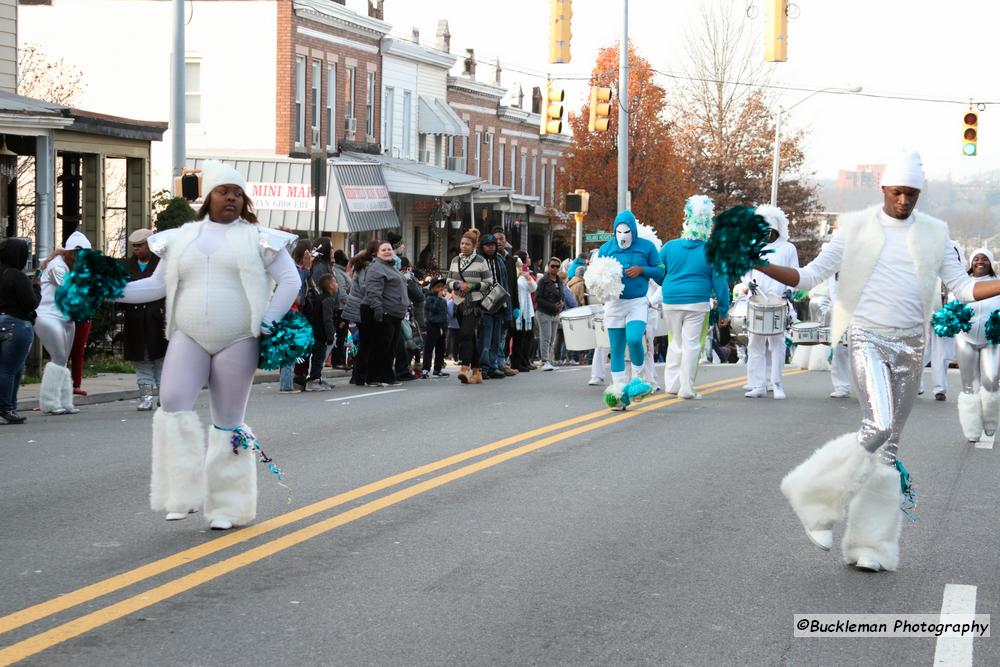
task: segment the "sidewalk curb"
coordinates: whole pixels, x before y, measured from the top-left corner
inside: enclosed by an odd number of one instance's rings
[[[87,396],[74,396],[74,406],[79,406],[99,404],[139,398],[138,388],[131,390],[122,390],[91,394]],[[265,372],[255,374],[253,384],[271,383],[279,381],[279,372]],[[25,412],[38,409],[38,399],[33,399],[18,400],[17,410]],[[350,377],[350,371],[325,368],[323,372],[323,378],[343,378]]]

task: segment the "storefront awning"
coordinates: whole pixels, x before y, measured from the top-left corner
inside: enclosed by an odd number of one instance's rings
[[[392,204],[380,165],[376,162],[363,162],[333,158],[328,161],[327,178],[327,196],[320,198],[320,231],[330,233],[349,233],[399,228],[400,224]],[[260,224],[273,228],[284,228],[311,233],[314,229],[315,199],[312,194],[310,164],[308,160],[284,158],[247,159],[243,158],[214,158],[232,166],[247,179],[248,194],[253,202]],[[199,168],[206,158],[196,158],[188,161],[189,166]]]
[[[422,134],[436,134],[454,136],[469,136],[469,128],[448,105],[437,99],[420,95],[418,99],[418,132]]]
[[[479,177],[445,169],[416,161],[393,157],[386,155],[373,155],[344,152],[345,158],[379,164],[390,192],[395,193],[437,197],[459,197],[467,194],[478,187],[483,182]]]

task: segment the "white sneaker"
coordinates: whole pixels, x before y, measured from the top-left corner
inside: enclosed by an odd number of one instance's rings
[[[600,385],[604,383],[604,378],[599,378],[593,377],[588,381],[588,385],[593,386],[595,386]]]
[[[554,371],[555,367],[549,362],[545,362],[542,367],[541,370],[546,371]]]
[[[858,569],[873,572],[877,572],[882,569],[880,564],[876,559],[864,557],[859,557],[854,566]]]
[[[832,398],[849,398],[850,394],[848,390],[838,388],[831,392],[829,396]]]
[[[198,511],[195,509],[191,509],[186,512],[170,512],[166,514],[165,519],[168,521],[173,521],[182,520],[187,518],[188,514],[196,513]]]
[[[747,398],[763,398],[767,396],[767,393],[765,387],[757,387],[746,392],[744,395]]]
[[[699,394],[691,392],[682,392],[677,394],[678,398],[689,400],[701,400],[702,396]]]
[[[786,395],[783,388],[782,384],[776,384],[773,388],[773,398],[776,400],[782,400],[786,399]]]
[[[833,530],[806,530],[807,535],[812,542],[821,549],[825,551],[831,551],[833,540]]]
[[[231,521],[224,519],[218,518],[211,521],[210,526],[211,530],[226,530],[231,529],[233,525]]]

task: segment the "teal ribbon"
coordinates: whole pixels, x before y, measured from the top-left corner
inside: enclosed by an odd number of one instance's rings
[[[897,459],[894,465],[899,473],[901,490],[904,499],[901,510],[912,523],[919,519],[913,512],[917,506],[917,498],[910,475],[899,459]]]

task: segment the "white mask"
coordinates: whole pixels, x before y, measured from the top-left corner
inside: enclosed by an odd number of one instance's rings
[[[628,225],[622,224],[617,227],[615,233],[617,242],[619,249],[625,250],[630,248],[633,240],[632,236],[632,232]]]

